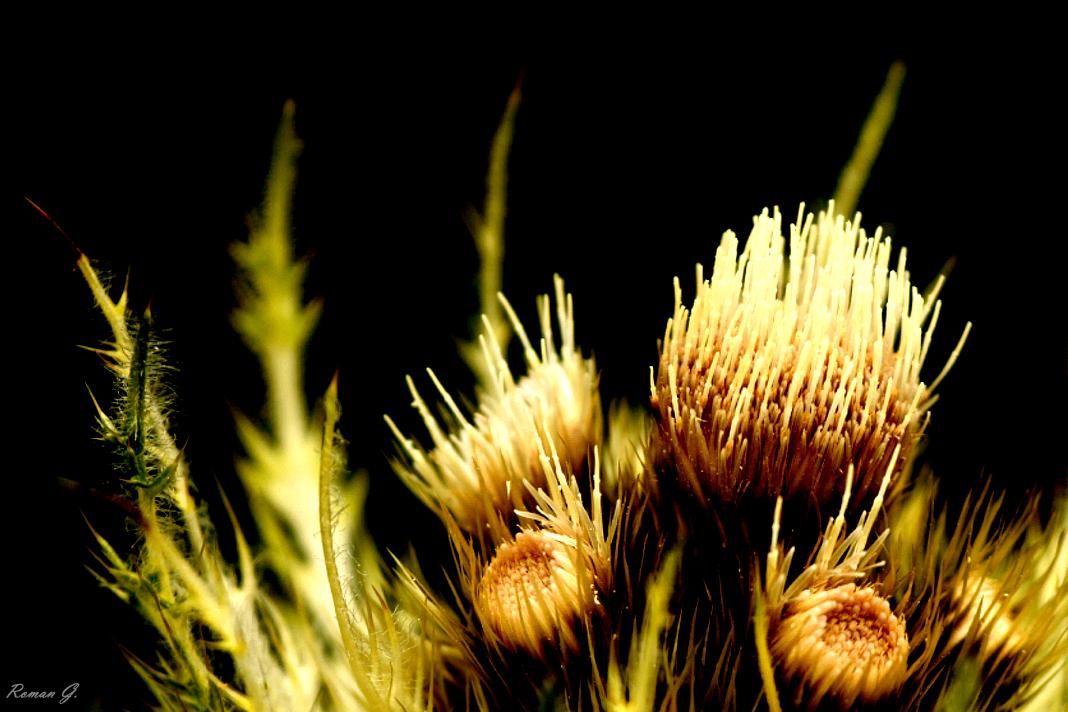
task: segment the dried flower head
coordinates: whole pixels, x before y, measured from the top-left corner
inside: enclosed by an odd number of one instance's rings
[[[562,279],[555,278],[557,320],[562,344],[558,350],[555,344],[548,296],[538,299],[542,338],[536,351],[507,301],[500,299],[522,344],[528,373],[516,380],[494,338],[481,337],[481,345],[493,390],[481,393],[477,411],[469,420],[433,373],[428,372],[450,414],[448,428],[442,428],[409,378],[409,389],[435,446],[428,452],[401,434],[390,418],[386,418],[407,458],[395,465],[397,472],[414,493],[439,515],[453,518],[464,531],[480,534],[488,527],[496,540],[508,535],[507,519],[513,509],[523,507],[527,492],[525,481],[538,488],[546,482],[540,459],[542,451],[555,450],[571,472],[581,470],[591,449],[601,443],[602,416],[594,361],[583,357],[575,345],[572,295],[565,295]]]
[[[905,624],[893,614],[887,601],[872,588],[849,583],[829,589],[803,591],[787,604],[784,616],[775,630],[771,650],[786,677],[799,679],[816,699],[829,695],[848,707],[858,700],[869,702],[880,699],[898,687],[905,679],[909,646]]]
[[[514,541],[501,544],[491,562],[484,570],[474,601],[475,610],[483,626],[506,647],[523,649],[535,653],[558,639],[570,647],[577,647],[577,639],[572,630],[575,619],[595,603],[593,587],[581,585],[573,551],[544,532],[525,531],[518,534]]]
[[[789,227],[789,259],[779,211],[757,215],[742,254],[734,232],[724,233],[710,280],[697,265],[697,293],[691,308],[684,307],[678,280],[675,286],[675,309],[665,333],[655,382],[651,384],[653,405],[659,411],[658,448],[666,457],[665,465],[696,497],[733,501],[746,492],[769,496],[805,493],[825,502],[840,488],[848,466],[855,467],[856,500],[863,502],[878,486],[896,446],[900,446],[899,471],[907,466],[927,423],[932,391],[941,375],[928,387],[919,378],[941,305],[935,299],[941,279],[926,297],[911,285],[903,249],[892,269],[890,240],[877,231],[870,238],[858,224],[835,214],[833,207],[816,218],[800,209],[797,221]]]

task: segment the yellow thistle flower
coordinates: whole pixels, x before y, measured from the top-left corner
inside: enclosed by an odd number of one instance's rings
[[[755,622],[762,675],[769,699],[775,695],[775,670],[794,684],[795,700],[815,707],[828,697],[845,709],[857,701],[872,702],[883,699],[900,687],[906,676],[910,646],[904,620],[892,611],[889,602],[879,594],[872,573],[883,564],[876,559],[889,534],[885,530],[869,543],[899,456],[899,446],[891,455],[870,511],[861,512],[856,527],[844,536],[854,470],[851,465],[847,472],[844,493],[837,516],[830,520],[813,553],[810,563],[787,586],[787,580],[795,550],[783,551],[779,539],[783,499],[777,498],[763,586],[757,588]],[[766,637],[771,632],[770,651]]]
[[[771,649],[787,678],[799,678],[815,699],[831,694],[844,706],[850,706],[858,700],[865,702],[877,701],[900,686],[906,677],[909,645],[904,623],[893,614],[887,601],[870,588],[850,583],[828,589],[804,590],[787,604],[785,615],[777,629]]]
[[[1054,518],[1043,527],[1040,523],[1038,498],[1030,498],[1019,513],[1006,514],[1003,496],[993,496],[988,487],[967,500],[951,520],[948,513],[934,514],[936,488],[930,475],[921,478],[913,489],[895,506],[890,518],[895,534],[888,539],[888,565],[884,578],[887,588],[909,602],[905,612],[913,639],[923,642],[923,651],[913,663],[907,694],[900,707],[910,709],[929,707],[927,695],[952,681],[956,694],[976,708],[1015,709],[1035,695],[1068,656],[1068,579],[1057,567],[1056,551],[1068,540],[1067,520],[1058,519],[1065,503],[1054,503]],[[928,520],[915,527],[915,511],[929,511]]]
[[[653,428],[653,419],[644,411],[617,401],[609,408],[608,415],[607,439],[604,452],[605,466],[605,490],[611,497],[619,497],[626,493],[642,494],[656,483],[648,475],[646,448]]]
[[[527,483],[535,511],[517,510],[519,518],[532,525],[498,545],[489,564],[481,567],[471,542],[452,533],[453,545],[471,565],[461,567],[465,588],[469,591],[475,613],[481,622],[490,644],[540,654],[549,642],[558,642],[568,650],[578,650],[580,638],[576,631],[600,605],[599,593],[612,591],[613,583],[612,553],[622,511],[617,505],[607,522],[601,505],[602,498],[599,454],[595,449],[592,467],[592,487],[589,507],[583,502],[577,478],[566,474],[557,452],[539,455],[545,487],[538,489]]]
[[[559,350],[555,344],[548,296],[538,299],[542,336],[538,350],[532,345],[509,303],[501,296],[502,303],[523,346],[527,375],[515,378],[493,336],[481,338],[482,349],[493,390],[481,394],[478,410],[468,419],[431,370],[429,374],[451,416],[445,428],[439,423],[409,377],[408,382],[414,402],[430,435],[434,448],[428,452],[402,434],[390,418],[385,418],[406,456],[406,461],[394,463],[396,471],[417,496],[440,516],[453,518],[464,531],[481,534],[487,527],[497,541],[508,534],[507,518],[513,509],[523,507],[527,492],[525,481],[538,488],[546,482],[540,461],[541,451],[555,450],[571,472],[583,469],[588,452],[601,444],[602,417],[594,361],[583,357],[575,345],[572,295],[565,293],[562,279],[555,280],[557,322],[561,341]],[[494,333],[487,323],[487,334]]]
[[[724,233],[709,280],[697,266],[697,294],[690,308],[683,306],[681,289],[676,279],[674,314],[665,331],[655,382],[651,383],[652,401],[661,418],[655,446],[679,481],[700,500],[734,501],[746,492],[770,496],[804,493],[824,503],[838,490],[850,464],[855,468],[856,501],[863,502],[877,488],[896,446],[901,448],[898,471],[907,467],[928,420],[933,390],[958,353],[929,387],[919,379],[941,305],[936,299],[941,278],[926,297],[911,285],[902,249],[895,267],[891,267],[891,244],[878,230],[870,237],[858,224],[835,214],[833,207],[815,217],[802,209],[788,231],[789,256],[779,211],[757,215],[743,251],[734,232]]]

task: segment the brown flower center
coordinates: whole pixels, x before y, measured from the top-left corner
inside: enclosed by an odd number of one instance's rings
[[[893,664],[899,644],[900,633],[898,625],[885,600],[877,597],[865,598],[854,596],[843,601],[827,615],[821,638],[829,650],[839,655],[848,657],[863,665],[871,661],[883,667]]]
[[[887,601],[870,588],[848,584],[827,590],[805,590],[789,603],[775,633],[772,650],[786,675],[803,683],[801,689],[832,695],[848,706],[858,699],[870,702],[884,697],[903,683],[906,671],[909,645],[904,623],[893,614]]]

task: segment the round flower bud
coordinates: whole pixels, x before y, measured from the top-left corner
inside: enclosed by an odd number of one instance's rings
[[[485,569],[478,585],[474,602],[476,612],[489,638],[507,647],[537,654],[547,645],[559,642],[571,648],[577,647],[577,639],[573,631],[574,621],[597,603],[591,586],[581,587],[575,566],[574,550],[542,532],[525,531],[518,534],[514,541],[500,545],[490,563]]]
[[[846,584],[830,589],[816,590],[806,589],[787,603],[783,615],[773,633],[771,651],[785,677],[799,683],[798,696],[815,705],[827,695],[836,699],[842,707],[850,707],[858,700],[868,704],[881,699],[899,688],[906,676],[909,644],[904,624],[892,612],[888,603],[871,588]]]
[[[525,507],[528,497],[527,483],[536,488],[546,485],[541,455],[555,451],[570,474],[583,470],[589,452],[602,444],[602,419],[596,367],[592,359],[584,358],[575,343],[572,302],[559,277],[555,283],[560,347],[555,344],[547,297],[540,299],[542,338],[539,350],[533,346],[511,309],[507,307],[525,354],[527,374],[516,378],[497,344],[490,339],[482,340],[491,386],[480,394],[477,410],[466,416],[433,373],[429,374],[441,396],[446,416],[442,424],[409,379],[414,405],[420,413],[434,444],[427,451],[403,435],[392,421],[386,418],[406,456],[395,464],[396,471],[417,496],[440,515],[452,519],[462,530],[480,537],[489,532],[495,540],[507,536],[513,510]]]

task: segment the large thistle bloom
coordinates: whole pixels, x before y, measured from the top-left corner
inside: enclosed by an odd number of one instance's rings
[[[912,286],[902,249],[893,267],[891,243],[879,230],[869,237],[858,222],[837,215],[832,207],[816,216],[799,209],[797,220],[785,230],[779,211],[757,215],[743,250],[733,231],[723,234],[710,279],[697,268],[697,292],[691,307],[683,306],[681,287],[676,280],[674,314],[665,332],[651,399],[661,418],[655,441],[664,454],[663,466],[699,499],[735,500],[746,493],[769,496],[804,494],[824,503],[841,488],[847,468],[854,466],[856,498],[864,502],[877,487],[896,447],[900,446],[899,471],[907,467],[928,421],[933,389],[942,376],[925,386],[920,375],[939,313],[938,282],[927,296]]]

